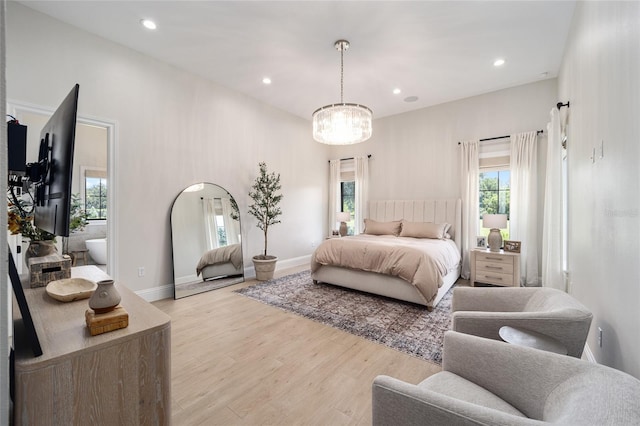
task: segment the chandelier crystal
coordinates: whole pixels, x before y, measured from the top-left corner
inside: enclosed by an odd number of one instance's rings
[[[321,143],[332,145],[346,145],[353,144],[365,141],[371,137],[372,133],[372,110],[365,106],[359,104],[349,103],[344,103],[343,98],[343,52],[349,48],[349,42],[345,40],[339,40],[334,43],[335,48],[341,52],[341,102],[337,104],[326,105],[316,110],[313,114],[313,136],[315,140]]]

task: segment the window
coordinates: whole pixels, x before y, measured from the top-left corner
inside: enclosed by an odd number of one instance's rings
[[[479,221],[479,227],[481,235],[488,235],[489,229],[482,227],[482,218],[484,214],[507,214],[507,229],[501,231],[504,240],[509,238],[509,216],[510,194],[510,173],[509,169],[502,169],[498,170],[485,170],[479,174],[479,210],[480,214]]]
[[[84,202],[88,220],[107,220],[107,180],[105,171],[89,169],[84,169]]]
[[[227,234],[224,223],[224,217],[216,212],[216,224],[218,236],[219,245],[222,247],[227,245]]]
[[[354,224],[355,202],[355,180],[350,181],[342,181],[340,185],[341,192],[340,195],[341,204],[340,207],[340,211],[345,212],[351,213],[351,217],[349,222],[347,222],[347,235],[354,235]]]

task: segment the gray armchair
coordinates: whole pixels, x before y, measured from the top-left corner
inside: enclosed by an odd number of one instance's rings
[[[415,385],[386,376],[375,377],[372,390],[373,426],[394,425],[495,425],[499,426],[555,424],[562,425],[640,425],[640,380],[614,369],[574,358],[455,332],[449,330],[445,335],[442,371]]]
[[[496,288],[458,287],[454,289],[452,301],[452,329],[456,331],[501,341],[498,332],[503,325],[527,329],[550,337],[565,345],[569,356],[580,358],[583,352],[593,315],[589,310],[567,293],[551,288],[520,288],[516,287]]]

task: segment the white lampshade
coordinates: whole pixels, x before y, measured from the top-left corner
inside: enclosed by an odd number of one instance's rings
[[[336,221],[339,222],[346,222],[350,221],[351,216],[349,212],[337,212],[336,215]]]
[[[342,103],[325,106],[319,109],[314,112],[312,117],[313,125],[313,136],[316,141],[326,144],[333,145],[346,145],[353,144],[365,141],[371,137],[372,133],[372,111],[365,106],[354,104]]]
[[[507,229],[507,214],[484,214],[483,217],[483,227],[493,229]]]

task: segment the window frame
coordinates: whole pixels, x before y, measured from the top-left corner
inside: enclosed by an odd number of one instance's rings
[[[106,213],[105,218],[101,218],[93,219],[87,218],[90,224],[106,224],[108,217],[108,204],[109,194],[108,173],[106,168],[95,167],[87,166],[81,166],[80,169],[81,178],[80,181],[80,196],[83,208],[84,208],[86,212],[86,204],[87,200],[86,193],[86,186],[87,172],[98,172],[95,174],[104,174],[104,178],[100,177],[100,179],[104,179],[106,182],[105,200],[106,208]]]
[[[507,171],[509,172],[509,194],[511,190],[511,171],[510,164],[503,164],[501,165],[493,165],[489,166],[479,167],[478,178],[478,214],[479,212],[477,230],[478,228],[478,235],[488,236],[490,229],[482,227],[482,213],[480,207],[480,196],[481,192],[480,187],[480,174],[485,173]],[[510,207],[507,216],[507,228],[501,231],[502,236],[504,240],[508,240],[510,235]],[[498,194],[500,190],[499,187],[499,180],[498,183]],[[510,202],[510,196],[509,199]]]

